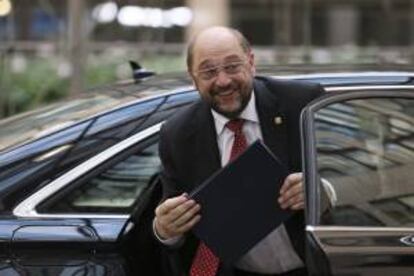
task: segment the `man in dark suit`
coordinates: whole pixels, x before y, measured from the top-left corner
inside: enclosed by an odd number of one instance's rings
[[[248,42],[237,30],[221,27],[213,27],[203,31],[192,40],[188,48],[187,62],[188,70],[202,99],[187,109],[170,119],[161,129],[160,152],[163,166],[162,177],[164,192],[164,201],[157,207],[154,222],[154,233],[160,241],[177,253],[182,264],[183,275],[303,275],[307,273],[304,267],[304,200],[301,167],[299,120],[301,110],[304,106],[323,92],[321,86],[288,81],[278,81],[268,78],[255,76],[254,56]],[[255,246],[230,268],[220,266],[219,261],[209,249],[192,235],[191,228],[201,219],[200,212],[203,207],[187,197],[187,193],[191,191],[231,159],[235,148],[244,147],[257,139],[261,139],[288,167],[291,173],[284,181],[279,195],[275,195],[275,205],[277,200],[282,208],[288,208],[296,211],[294,215]],[[238,125],[239,133],[229,126],[234,123]]]

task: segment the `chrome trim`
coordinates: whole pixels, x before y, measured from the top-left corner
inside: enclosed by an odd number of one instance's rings
[[[55,193],[67,185],[72,181],[96,167],[118,153],[144,139],[145,139],[159,131],[163,122],[161,122],[142,131],[109,148],[72,169],[47,185],[21,202],[14,208],[13,213],[16,217],[35,218],[128,218],[128,215],[115,215],[93,214],[39,214],[36,210],[36,206],[48,197]]]
[[[400,253],[414,255],[413,244],[406,244],[403,239],[408,237],[412,237],[411,233],[414,233],[414,228],[400,227],[356,227],[334,226],[315,226],[307,225],[306,230],[314,239],[319,247],[322,249],[324,253],[328,255],[349,254],[387,254],[385,255],[394,254],[402,254]],[[351,239],[351,241],[360,238],[370,238],[373,237],[378,237],[382,238],[389,237],[393,239],[396,239],[407,246],[399,246],[399,244],[393,245],[381,244],[373,246],[360,245],[356,244],[333,244],[329,242],[329,239]]]
[[[414,77],[414,72],[404,71],[401,72],[399,71],[380,72],[376,71],[371,71],[369,72],[350,72],[346,73],[342,72],[326,73],[307,73],[309,74],[304,73],[300,74],[284,75],[274,75],[271,77],[282,79],[304,79],[327,78],[343,78],[343,79],[351,77],[359,77],[357,78],[366,77],[382,77],[380,76],[393,77],[399,76],[406,77]]]
[[[381,89],[379,90],[386,89],[414,89],[414,85],[362,85],[360,86],[351,86],[353,87],[347,86],[325,87],[325,90],[330,92],[341,91],[349,91],[368,90],[376,90]]]
[[[380,227],[370,227],[348,226],[319,226],[307,225],[306,227],[306,231],[311,233],[318,232],[332,233],[341,232],[350,232],[348,233],[357,232],[413,232],[414,234],[414,228],[410,227],[386,227],[388,226]]]
[[[405,236],[401,238],[400,237],[400,242],[408,246],[412,246],[410,247],[414,246],[414,237],[411,235],[407,235],[409,236]]]

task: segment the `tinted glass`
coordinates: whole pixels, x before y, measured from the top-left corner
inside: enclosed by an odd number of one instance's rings
[[[48,105],[44,107],[12,117],[0,120],[0,151],[14,145],[38,138],[47,134],[66,127],[80,120],[109,109],[126,102],[133,101],[134,97],[122,94],[115,91],[102,91],[95,93],[84,94],[82,97]]]
[[[337,200],[335,207],[322,217],[321,224],[332,225],[375,226],[414,226],[414,188],[412,184],[414,165],[414,99],[376,98],[355,100],[334,104],[321,109],[315,115],[317,158],[318,171],[321,177],[329,181],[336,192]]]
[[[122,140],[167,118],[176,112],[178,108],[187,104],[193,100],[196,93],[181,93],[171,96],[154,98],[129,105],[108,112],[40,138],[32,142],[7,152],[0,153],[0,211],[11,209],[24,197],[33,190],[46,184],[71,168]],[[188,100],[185,95],[189,95]]]
[[[141,103],[122,108],[99,117],[95,120],[93,124],[88,131],[86,135],[89,136],[98,133],[103,130],[113,128],[119,128],[126,124],[132,122],[136,117],[140,117],[146,115],[150,116],[152,111],[157,110],[165,101],[164,97],[154,99],[150,100],[141,102]]]
[[[132,209],[136,201],[146,189],[151,181],[157,174],[160,168],[160,160],[158,156],[158,145],[153,143],[141,150],[132,153],[124,159],[115,162],[98,174],[87,178],[73,185],[74,186],[61,192],[57,195],[43,203],[37,210],[42,213],[114,213],[118,214],[125,213],[129,213]]]

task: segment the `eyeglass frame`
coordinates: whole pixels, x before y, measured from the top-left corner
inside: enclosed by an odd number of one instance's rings
[[[205,81],[209,81],[214,79],[218,76],[221,71],[223,71],[228,75],[234,75],[239,73],[242,71],[242,67],[248,62],[244,60],[240,60],[242,61],[235,61],[224,64],[223,64],[208,68],[199,70],[195,72],[196,76],[200,77],[201,79]],[[225,68],[230,66],[236,66],[238,67],[234,69],[237,71],[232,71],[231,69],[227,69]],[[210,71],[211,76],[202,76],[205,72],[207,75]]]

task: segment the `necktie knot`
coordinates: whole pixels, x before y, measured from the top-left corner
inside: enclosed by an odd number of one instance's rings
[[[244,120],[242,119],[233,119],[229,121],[228,121],[226,125],[226,127],[230,130],[235,133],[241,133],[243,128]]]

